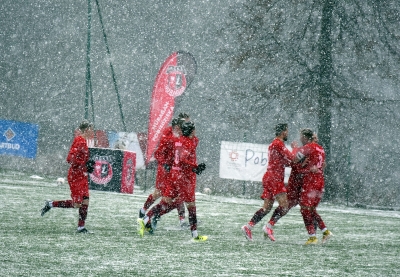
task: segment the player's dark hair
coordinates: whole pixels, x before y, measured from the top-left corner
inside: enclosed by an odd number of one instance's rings
[[[181,119],[189,119],[190,117],[190,115],[185,113],[181,113],[177,116]]]
[[[191,134],[195,129],[195,125],[193,121],[188,121],[183,123],[182,123],[181,127],[182,133],[183,136],[187,137],[191,135]]]
[[[93,124],[87,120],[86,119],[84,120],[80,123],[79,128],[82,132],[91,127],[93,127]]]
[[[275,135],[278,136],[283,132],[287,130],[288,128],[288,124],[286,123],[280,123],[276,125],[275,128]]]
[[[181,123],[181,119],[179,118],[173,118],[171,124],[173,126],[180,125]]]
[[[310,141],[314,139],[313,138],[314,132],[309,128],[303,128],[305,129],[301,129],[300,134],[306,138]]]
[[[190,116],[189,114],[183,113],[179,113],[178,117],[174,119],[176,119],[177,120],[175,125],[173,124],[172,124],[173,126],[178,125],[180,126],[178,127],[182,127],[182,124],[188,120],[189,120]]]

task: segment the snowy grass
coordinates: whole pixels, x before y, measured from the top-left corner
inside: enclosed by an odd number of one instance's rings
[[[41,218],[40,211],[45,199],[69,199],[68,185],[57,185],[56,179],[38,178],[17,172],[0,172],[0,276],[361,276],[400,276],[400,213],[396,211],[369,210],[321,204],[319,212],[335,236],[326,245],[304,246],[307,235],[298,208],[294,209],[278,223],[275,229],[277,241],[273,243],[263,239],[260,223],[254,230],[254,243],[247,242],[239,229],[261,205],[261,200],[223,197],[201,194],[197,195],[198,215],[200,220],[199,233],[209,236],[209,240],[202,243],[191,242],[190,231],[179,229],[176,210],[162,218],[155,234],[139,238],[136,232],[136,222],[137,212],[149,194],[137,189],[133,195],[95,191],[91,191],[91,200],[86,227],[95,233],[86,235],[76,234],[77,209],[53,209]]]

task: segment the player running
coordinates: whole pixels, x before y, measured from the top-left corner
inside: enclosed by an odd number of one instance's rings
[[[52,208],[79,208],[79,218],[77,232],[80,233],[88,233],[88,231],[85,227],[85,221],[87,216],[89,201],[88,173],[93,172],[94,161],[89,161],[89,150],[87,144],[87,139],[93,137],[93,124],[87,121],[83,121],[79,126],[80,134],[74,138],[66,160],[70,165],[68,173],[68,182],[70,187],[72,200],[54,201],[45,201],[45,205],[41,211],[41,216],[44,216]]]

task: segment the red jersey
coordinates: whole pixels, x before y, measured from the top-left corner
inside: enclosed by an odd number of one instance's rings
[[[301,173],[311,173],[310,168],[316,166],[318,170],[319,171],[313,174],[322,174],[323,172],[323,165],[325,161],[325,154],[324,150],[322,146],[314,142],[312,142],[303,146],[299,151],[300,152],[305,156],[307,161],[303,167],[300,170]]]
[[[83,179],[83,178],[87,179],[87,173],[86,175],[87,170],[86,165],[89,159],[89,150],[87,144],[86,139],[81,136],[74,137],[74,139],[70,149],[66,160],[71,166],[68,173],[68,179],[75,180]]]
[[[171,165],[173,160],[173,148],[174,136],[171,125],[163,130],[162,136],[158,147],[154,154],[154,156],[158,163],[156,179],[156,188],[162,190],[166,175],[168,174],[163,166],[165,164]]]
[[[288,166],[294,159],[295,155],[287,148],[286,147],[283,141],[277,138],[275,138],[269,146],[268,149],[268,160],[267,173],[279,176],[282,176],[282,180],[284,177],[285,166]]]
[[[87,144],[86,139],[81,136],[74,137],[74,139],[67,157],[67,162],[71,165],[67,177],[71,192],[71,197],[75,203],[79,203],[83,201],[85,197],[89,197],[89,191],[87,169],[86,164],[90,157],[89,150]]]
[[[196,149],[199,141],[197,137],[190,138],[188,137],[182,136],[175,140],[174,147],[174,154],[173,167],[179,168],[187,172],[192,172],[193,168],[197,167]]]
[[[160,166],[161,165],[171,163],[171,160],[173,156],[173,144],[172,139],[174,136],[171,125],[165,129],[164,130],[157,149],[154,154],[154,156]]]
[[[179,197],[182,201],[187,202],[195,202],[196,174],[192,171],[197,165],[196,148],[199,141],[197,137],[190,138],[183,136],[178,138],[174,138],[174,158],[172,166],[170,173],[167,178],[167,183],[165,192],[165,196],[173,198]]]
[[[286,189],[284,183],[284,176],[285,166],[288,166],[294,159],[294,155],[288,150],[281,139],[275,138],[269,146],[268,149],[268,163],[267,170],[263,177],[262,181],[264,190],[261,196],[262,199],[269,199],[271,200],[275,199],[275,196],[281,193],[286,193]]]
[[[325,159],[325,154],[324,150],[322,146],[314,142],[307,144],[300,149],[300,151],[306,158],[306,165],[300,170],[304,173],[303,176],[303,183],[302,192],[300,198],[300,205],[310,207],[317,207],[322,198],[323,193],[324,189],[324,183],[323,166]],[[318,172],[311,172],[311,167],[317,167]]]

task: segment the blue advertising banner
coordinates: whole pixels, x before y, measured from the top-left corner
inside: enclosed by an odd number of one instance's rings
[[[26,123],[14,121],[4,120],[0,120],[0,154],[3,154],[15,156],[18,156],[35,159],[37,151],[37,143],[39,127],[37,124]]]

